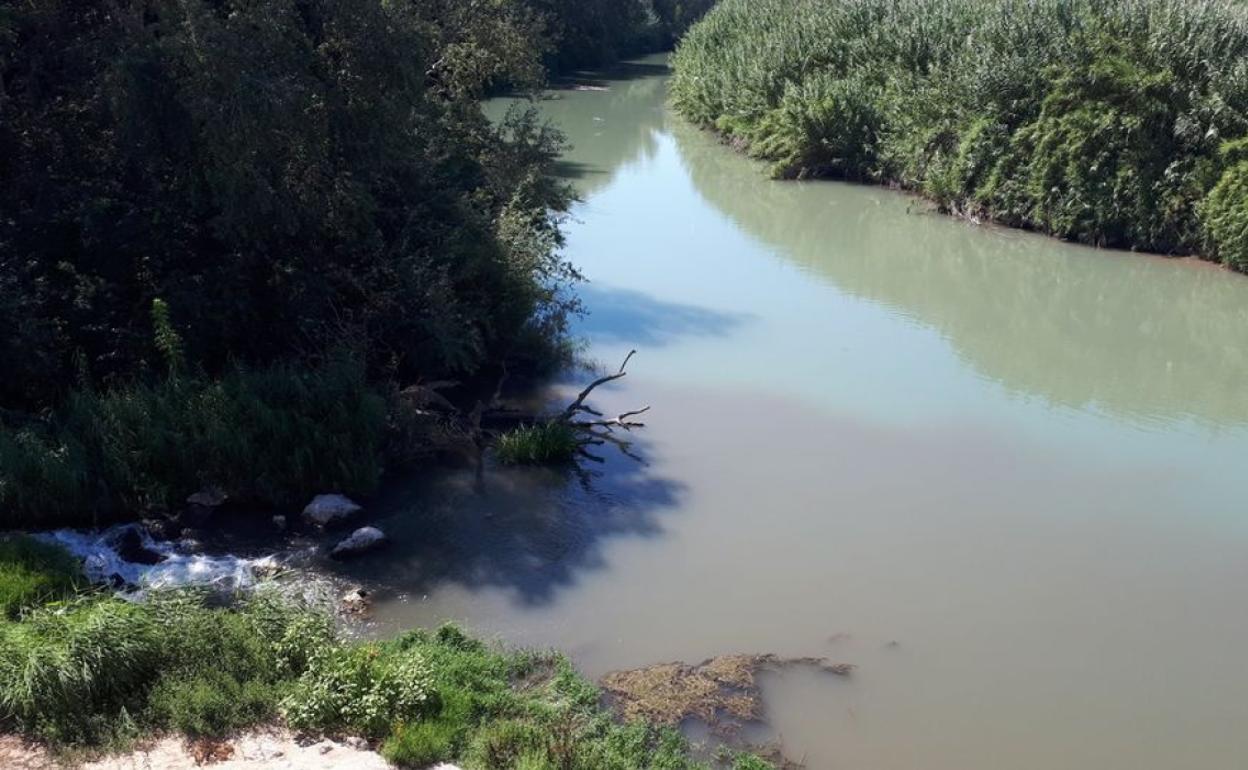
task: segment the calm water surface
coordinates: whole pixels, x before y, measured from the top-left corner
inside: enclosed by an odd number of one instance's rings
[[[607,409],[654,405],[639,446],[644,466],[613,455],[590,479],[549,470],[442,476],[390,491],[380,523],[397,542],[387,555],[352,569],[386,591],[377,613],[382,630],[456,619],[482,632],[569,650],[586,673],[735,652],[825,655],[860,667],[847,681],[794,673],[766,680],[771,726],[809,767],[854,770],[1154,770],[1248,768],[1248,279],[1198,264],[1094,250],[937,216],[911,198],[866,186],[768,181],[757,166],[682,123],[666,107],[663,59],[650,58],[587,90],[561,90],[539,105],[575,144],[562,166],[584,197],[569,227],[568,256],[586,274],[584,333],[594,357],[612,365],[636,347],[629,378],[597,399]]]

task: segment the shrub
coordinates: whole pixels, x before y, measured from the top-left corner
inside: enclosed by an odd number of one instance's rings
[[[394,723],[418,719],[429,709],[433,692],[429,670],[422,656],[415,652],[392,652],[370,645],[351,646],[333,645],[314,651],[306,670],[283,701],[282,710],[287,720],[293,727],[325,730],[348,729],[375,737],[384,736]]]
[[[1219,141],[1248,135],[1248,9],[1230,0],[869,0],[724,0],[690,31],[673,58],[672,98],[678,110],[696,123],[716,128],[755,155],[773,161],[777,176],[850,176],[900,184],[932,196],[945,210],[962,211],[1088,243],[1182,254],[1200,250],[1237,268],[1234,164],[1218,156]],[[1217,200],[1205,202],[1223,168],[1228,176]]]
[[[0,617],[15,618],[22,609],[69,596],[86,585],[80,565],[73,556],[60,547],[41,542],[27,535],[0,536]]]
[[[1222,154],[1229,165],[1202,204],[1201,215],[1206,236],[1206,245],[1210,255],[1238,270],[1248,272],[1248,160],[1238,159],[1248,147],[1248,140],[1241,140],[1224,147]]]
[[[515,428],[499,437],[495,448],[499,460],[506,464],[545,464],[567,462],[574,458],[579,447],[579,438],[575,430],[562,420],[551,420],[532,425]]]

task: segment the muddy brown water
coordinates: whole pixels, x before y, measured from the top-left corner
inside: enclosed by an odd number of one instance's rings
[[[564,471],[498,469],[437,475],[394,487],[372,510],[395,544],[386,553],[343,569],[382,589],[376,615],[378,633],[454,619],[480,632],[567,650],[588,674],[737,652],[829,657],[858,665],[849,678],[820,677],[800,668],[764,678],[767,730],[810,767],[855,770],[1158,770],[1248,767],[1248,345],[1248,279],[1190,261],[1096,250],[939,216],[907,196],[861,185],[769,181],[759,167],[682,122],[665,106],[665,62],[653,57],[592,82],[607,90],[559,90],[539,105],[575,144],[561,167],[584,197],[568,226],[567,255],[590,279],[581,292],[590,314],[579,324],[592,356],[612,365],[636,347],[629,377],[596,399],[607,410],[654,405],[638,444],[644,465],[611,454],[591,478]],[[548,395],[566,398],[580,379],[571,376]]]

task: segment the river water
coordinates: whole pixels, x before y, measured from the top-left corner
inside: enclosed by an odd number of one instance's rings
[[[455,619],[482,633],[568,650],[586,673],[741,651],[824,656],[858,665],[846,680],[795,671],[766,679],[769,726],[808,767],[856,770],[1154,770],[1248,768],[1248,279],[1191,261],[1095,250],[943,217],[901,193],[836,182],[770,182],[760,167],[678,120],[665,105],[664,59],[654,57],[554,94],[539,105],[575,145],[561,166],[583,196],[568,227],[567,254],[589,280],[580,290],[589,314],[579,325],[592,357],[613,366],[636,347],[628,378],[594,395],[605,410],[653,405],[636,445],[644,464],[610,453],[590,476],[550,470],[508,470],[442,475],[394,488],[374,509],[395,544],[386,554],[348,569],[380,589],[379,632]],[[577,375],[550,397],[565,398],[585,376]]]

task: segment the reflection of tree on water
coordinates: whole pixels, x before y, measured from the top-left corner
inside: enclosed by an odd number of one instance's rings
[[[1022,232],[981,228],[927,211],[923,202],[883,190],[826,182],[804,183],[768,181],[757,165],[723,148],[713,137],[677,120],[670,123],[683,162],[700,194],[744,230],[845,292],[884,304],[939,330],[971,366],[1010,388],[1069,406],[1090,406],[1143,419],[1193,418],[1214,423],[1248,422],[1248,347],[1248,279],[1204,266],[1167,263],[1150,256],[1095,251]]]
[[[539,103],[543,115],[564,132],[571,146],[559,164],[559,170],[574,183],[579,196],[586,197],[609,184],[618,168],[641,159],[653,158],[658,148],[655,133],[664,123],[667,69],[662,58],[651,57],[637,62],[625,63],[601,77],[575,77],[562,82]]]

